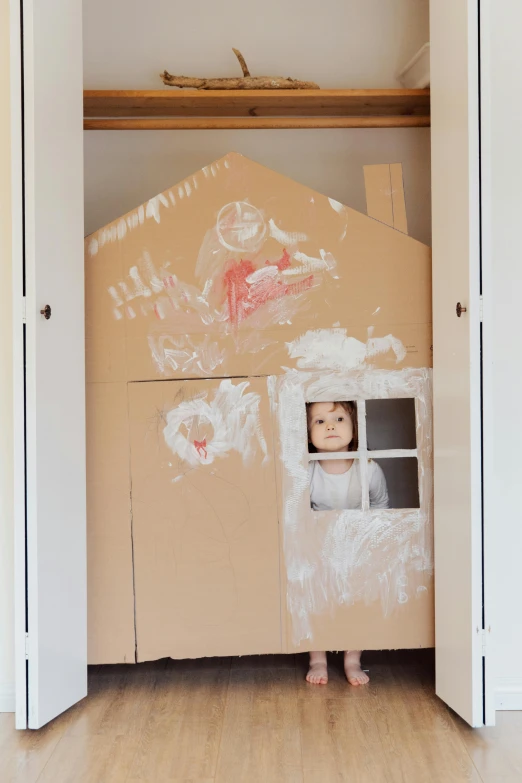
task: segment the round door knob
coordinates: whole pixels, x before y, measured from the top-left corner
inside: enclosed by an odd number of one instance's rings
[[[44,316],[47,321],[51,318],[51,309],[50,305],[47,304],[44,309],[43,309],[39,312]]]
[[[458,302],[456,306],[456,316],[460,318],[462,314],[467,312],[467,308],[462,306],[460,302]]]

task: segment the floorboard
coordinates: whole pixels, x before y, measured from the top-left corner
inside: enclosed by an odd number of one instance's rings
[[[434,695],[433,651],[368,652],[362,660],[372,679],[368,687],[354,688],[345,683],[341,654],[329,655],[329,684],[323,687],[306,684],[307,655],[252,656],[184,661],[165,660],[135,665],[90,667],[88,697],[40,731],[15,732],[13,715],[0,714],[0,783],[331,783],[520,783],[522,779],[522,713],[498,712],[496,728],[472,730]]]

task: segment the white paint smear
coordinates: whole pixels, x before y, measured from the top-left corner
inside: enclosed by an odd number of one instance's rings
[[[331,207],[338,213],[342,213],[345,208],[345,206],[339,202],[331,198],[328,198]]]
[[[124,219],[122,219],[118,222],[117,229],[118,239],[123,240],[126,235],[127,231],[127,225]]]
[[[116,306],[120,306],[124,304],[116,289],[113,285],[107,289],[109,293],[113,299]]]
[[[154,197],[148,201],[146,208],[146,214],[145,212],[147,218],[153,218],[158,223],[160,223],[160,204],[166,207],[170,206],[169,205],[167,200],[163,194],[161,194],[155,197]]]
[[[307,275],[314,272],[323,271],[330,271],[336,267],[336,261],[332,254],[322,249],[320,251],[320,258],[309,256],[303,252],[298,251],[293,254],[293,259],[299,262],[300,266],[293,266],[283,271],[284,276]]]
[[[168,376],[173,372],[180,372],[203,377],[208,377],[222,364],[226,356],[225,351],[206,335],[201,339],[176,335],[149,335],[148,342],[152,357],[158,371],[162,374]]]
[[[367,342],[367,357],[370,358],[384,354],[391,350],[395,354],[397,363],[398,363],[404,360],[407,354],[406,349],[402,342],[397,338],[390,334],[384,337],[370,338]]]
[[[299,232],[289,232],[277,227],[272,217],[269,222],[270,235],[283,246],[288,247],[295,246],[301,241],[307,241],[308,239],[306,234]]]
[[[89,255],[93,257],[97,255],[99,251],[105,244],[124,240],[128,232],[143,224],[146,218],[153,218],[158,224],[160,221],[160,206],[169,207],[169,202],[164,194],[159,194],[148,201],[145,207],[141,205],[134,211],[103,228],[93,234],[89,241],[88,248]]]
[[[310,330],[292,342],[286,343],[289,357],[297,360],[297,368],[304,369],[346,370],[360,368],[371,358],[392,351],[395,355],[397,364],[406,357],[406,349],[400,340],[391,335],[379,338],[371,338],[365,343],[347,335],[347,329],[319,329]]]
[[[252,285],[258,284],[269,279],[277,277],[279,273],[278,267],[274,265],[269,265],[260,268],[246,278],[246,282]]]
[[[259,415],[260,395],[252,392],[245,393],[249,385],[247,381],[234,385],[230,379],[224,379],[214,393],[212,401],[207,400],[208,395],[185,401],[166,413],[167,424],[163,431],[166,443],[173,452],[191,465],[210,464],[217,458],[226,456],[233,450],[241,454],[245,464],[250,464],[256,452],[259,448],[267,459],[267,446],[262,431]],[[198,439],[197,435],[200,428],[205,432],[212,432],[204,438]]]
[[[134,296],[139,296],[150,297],[152,293],[150,289],[145,285],[141,279],[137,266],[133,266],[129,271],[129,275],[132,280],[134,284]]]

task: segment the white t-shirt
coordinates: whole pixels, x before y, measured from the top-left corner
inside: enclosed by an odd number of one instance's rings
[[[310,461],[309,468],[311,507],[315,510],[348,509],[362,509],[362,495],[359,460],[355,460],[347,472],[340,474],[331,474],[324,471],[319,461]],[[389,508],[389,502],[386,482],[384,474],[380,466],[375,461],[368,461],[368,473],[370,508]]]

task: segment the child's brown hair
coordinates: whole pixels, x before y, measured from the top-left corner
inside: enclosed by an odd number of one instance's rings
[[[332,411],[339,406],[348,414],[352,422],[353,434],[352,440],[348,447],[348,451],[358,451],[358,429],[357,406],[356,402],[346,401],[332,401]],[[306,403],[308,437],[309,441],[309,452],[314,452],[317,450],[310,441],[310,412],[313,402]]]

